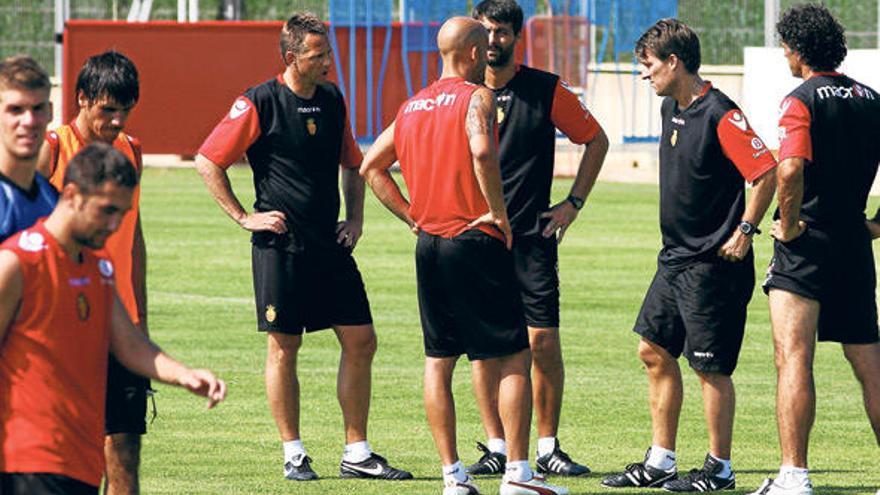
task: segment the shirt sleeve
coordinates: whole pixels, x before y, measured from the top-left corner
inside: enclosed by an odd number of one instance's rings
[[[229,112],[214,129],[199,149],[199,153],[221,168],[227,168],[243,156],[247,150],[256,140],[260,135],[259,117],[253,104],[246,96],[240,96],[233,104]]]
[[[780,145],[779,157],[780,161],[790,158],[803,158],[807,160],[812,160],[812,144],[810,136],[811,115],[803,102],[797,98],[789,96],[782,103],[780,109],[780,119],[778,128]]]
[[[340,157],[340,164],[346,168],[358,168],[363,160],[363,156],[358,145],[353,136],[351,129],[350,122],[347,116],[346,117]]]
[[[576,144],[584,144],[593,140],[601,128],[597,121],[578,97],[567,85],[560,80],[555,87],[551,113],[551,119],[555,127],[568,137],[570,141]]]
[[[753,182],[767,172],[775,167],[777,163],[764,143],[755,133],[740,110],[734,109],[727,112],[717,124],[717,133],[724,155],[733,162],[737,169],[746,181]]]

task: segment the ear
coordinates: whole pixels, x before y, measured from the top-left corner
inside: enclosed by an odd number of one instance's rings
[[[77,92],[77,101],[79,108],[85,108],[88,106],[89,102],[88,98],[87,98],[82,90],[81,90]]]
[[[478,50],[480,50],[479,46],[475,44],[476,45],[473,45],[470,51],[470,57],[471,61],[475,61],[479,58],[478,55]]]
[[[664,62],[669,65],[670,69],[674,71],[675,70],[681,65],[682,65],[680,60],[675,53],[669,55],[667,59]]]
[[[289,65],[295,64],[296,58],[296,54],[292,51],[286,51],[284,55],[284,61],[286,66],[291,66]]]

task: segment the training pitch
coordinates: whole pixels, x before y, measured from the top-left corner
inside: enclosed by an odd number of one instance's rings
[[[367,191],[364,235],[355,253],[370,299],[380,346],[374,362],[370,438],[372,447],[398,467],[412,471],[416,479],[405,483],[338,479],[344,436],[334,388],[339,348],[331,330],[307,335],[299,356],[303,438],[321,481],[292,483],[282,478],[281,445],[265,400],[263,381],[266,337],[256,332],[251,276],[249,235],[221,213],[194,170],[148,169],[144,172],[141,209],[148,249],[149,325],[151,335],[166,351],[192,365],[213,368],[229,385],[228,399],[215,410],[206,411],[202,402],[179,389],[157,385],[158,415],[145,438],[142,465],[142,492],[173,494],[439,494],[442,490],[439,462],[423,412],[421,386],[423,359],[416,294],[413,254],[415,237]],[[566,364],[566,386],[560,434],[563,449],[593,470],[592,477],[575,480],[553,478],[576,494],[617,493],[599,486],[601,478],[641,459],[651,440],[646,377],[636,354],[637,337],[630,331],[655,267],[660,244],[657,186],[599,183],[560,248],[563,352]],[[863,409],[860,390],[838,345],[820,344],[816,355],[817,419],[810,444],[811,476],[818,494],[873,494],[880,486],[878,449]],[[734,381],[738,391],[733,460],[738,493],[748,493],[779,466],[779,454],[775,421],[775,375],[766,296],[757,286],[750,306],[745,341]],[[708,447],[698,382],[683,360],[685,395],[677,449],[680,471],[700,467]],[[462,358],[455,377],[459,451],[465,465],[478,459],[474,440],[484,440],[471,391],[468,362]],[[249,169],[238,167],[229,171],[235,192],[249,210],[254,196]],[[761,283],[773,247],[766,233],[756,239],[756,280]],[[497,493],[499,478],[477,479],[483,494]],[[553,198],[564,198],[572,183],[557,179]],[[867,211],[873,215],[879,199],[871,197]],[[530,450],[534,462],[534,430]],[[762,226],[769,231],[769,213]]]

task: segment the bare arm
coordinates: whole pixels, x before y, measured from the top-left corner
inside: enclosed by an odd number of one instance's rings
[[[396,216],[407,224],[414,233],[418,233],[418,226],[409,214],[409,203],[403,195],[398,185],[390,174],[390,168],[397,160],[396,151],[394,145],[394,134],[395,122],[384,130],[369,149],[360,169],[360,173],[383,205]]]
[[[17,315],[21,300],[23,291],[23,279],[18,258],[14,253],[3,249],[0,253],[0,346],[1,348],[5,340],[6,333]]]
[[[776,187],[776,175],[774,170],[769,170],[755,180],[743,215],[742,220],[758,226],[763,218],[772,200]],[[731,236],[719,250],[718,255],[730,261],[740,261],[747,255],[752,242],[753,235],[745,235],[737,227]]]
[[[600,129],[594,139],[586,144],[578,169],[574,183],[570,191],[570,195],[584,200],[588,198],[600,172],[609,147],[609,142],[604,130]],[[541,218],[551,218],[542,233],[543,237],[552,237],[558,231],[557,241],[561,243],[567,229],[577,217],[579,211],[568,200],[564,200],[555,205],[548,211],[541,214]]]
[[[140,214],[138,214],[134,237],[132,257],[133,261],[132,272],[134,293],[138,316],[140,323],[140,329],[145,335],[149,335],[147,320],[147,305],[146,272],[147,268],[145,240],[143,234]]]
[[[348,168],[346,167],[342,169],[342,191],[345,203],[346,211],[346,216],[345,221],[341,222],[337,225],[338,242],[353,249],[362,235],[365,188],[364,180],[359,174],[358,168]]]
[[[781,242],[787,242],[797,238],[805,229],[807,225],[799,219],[803,195],[803,170],[805,163],[804,158],[792,157],[782,161],[777,168],[776,176],[778,191],[777,200],[780,218],[774,224],[771,235]]]
[[[165,353],[133,325],[118,297],[114,292],[113,307],[111,311],[110,348],[112,354],[127,368],[133,373],[166,383],[183,387],[194,393],[208,398],[208,408],[212,407],[225,398],[226,386],[224,382],[216,378],[210,371],[190,368],[175,360]]]
[[[489,207],[489,212],[473,222],[471,226],[482,224],[491,224],[499,228],[504,236],[508,248],[512,247],[512,234],[503,197],[496,137],[496,111],[495,100],[490,90],[483,87],[473,93],[470,100],[466,118],[466,130],[473,159],[474,172],[483,195]]]
[[[243,228],[251,232],[262,231],[270,231],[276,233],[283,233],[287,231],[284,213],[277,211],[247,213],[233,192],[225,169],[218,166],[200,154],[196,158],[195,164],[198,171],[215,200],[227,215]]]

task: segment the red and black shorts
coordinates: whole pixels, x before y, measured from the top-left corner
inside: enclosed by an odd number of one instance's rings
[[[697,371],[731,375],[736,367],[744,335],[747,307],[755,286],[753,257],[751,252],[743,261],[732,263],[719,258],[705,261],[693,261],[681,267],[671,268],[662,263],[658,263],[658,269],[646,295],[633,330],[647,340],[660,346],[676,358],[684,354],[691,367]]]
[[[786,243],[774,241],[774,252],[763,287],[766,294],[772,289],[784,290],[819,302],[818,340],[848,344],[865,344],[878,342],[878,317],[875,294],[876,286],[876,277],[871,240],[866,228],[860,224],[847,231],[846,235],[834,235],[814,227],[809,227],[798,237]]]
[[[252,244],[252,264],[258,326],[258,330],[296,335],[340,325],[364,325],[372,323],[371,311],[360,272],[351,253],[344,249],[319,249],[291,252],[282,248]]]
[[[529,344],[520,296],[514,273],[512,256],[501,241],[477,229],[473,229],[453,238],[444,238],[423,232],[419,233],[416,249],[416,263],[419,303],[425,350],[427,357],[451,357],[466,354],[469,360],[483,360],[511,355],[528,348]]]

